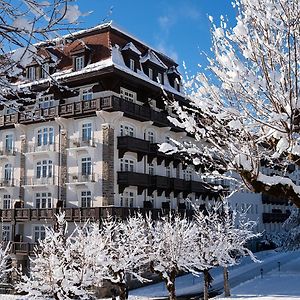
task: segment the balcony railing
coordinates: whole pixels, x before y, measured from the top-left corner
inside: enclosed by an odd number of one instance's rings
[[[17,151],[16,152],[16,148],[9,148],[3,147],[5,148],[0,149],[0,156],[15,156]]]
[[[75,173],[73,174],[69,174],[67,179],[68,179],[67,183],[79,183],[92,182],[96,182],[98,180],[98,176],[94,173],[88,174],[79,173]]]
[[[46,152],[53,152],[57,150],[56,148],[57,148],[55,143],[43,145],[40,145],[36,143],[28,143],[25,152],[28,153]]]
[[[289,217],[290,213],[263,213],[262,218],[263,216],[263,223],[282,223]]]
[[[25,177],[24,180],[24,185],[33,186],[50,185],[55,185],[55,177],[53,176],[51,177],[43,177],[39,178],[33,177]]]
[[[288,200],[283,197],[276,197],[265,194],[262,194],[262,203],[265,204],[273,204],[284,205],[288,204]]]
[[[92,138],[90,139],[78,138],[76,139],[69,139],[68,142],[68,148],[72,148],[87,147],[95,147],[96,145],[96,140]]]
[[[170,126],[176,129],[176,127],[169,121],[165,112],[158,112],[147,106],[143,106],[126,100],[116,96],[112,95],[106,97],[64,104],[60,104],[50,108],[41,108],[33,110],[30,108],[25,108],[25,112],[0,116],[0,127],[10,126],[11,127],[18,123],[24,124],[33,123],[39,120],[52,120],[57,117],[63,117],[67,118],[91,114],[95,114],[96,111],[104,110],[109,111],[122,111],[125,116],[142,121],[146,121],[150,120],[154,122],[155,125],[161,127]]]
[[[5,178],[1,178],[0,181],[0,187],[12,187],[19,186],[19,180],[18,180],[14,178],[9,179]]]
[[[117,138],[119,139],[118,140],[119,158],[121,158],[124,156],[125,152],[129,151],[134,152],[138,154],[138,160],[140,161],[144,155],[146,155],[150,153],[150,142],[145,140],[129,136],[121,136]]]

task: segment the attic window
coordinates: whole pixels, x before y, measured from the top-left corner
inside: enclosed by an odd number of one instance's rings
[[[32,67],[28,67],[27,72],[27,78],[30,80],[35,80],[36,78],[36,67],[34,66],[30,66]]]
[[[130,59],[130,69],[134,71],[135,71],[135,61],[132,59]]]
[[[78,71],[83,69],[84,67],[84,56],[77,56],[79,57],[75,57],[75,71]]]
[[[49,74],[50,69],[49,67],[49,63],[44,63],[41,67],[41,78],[46,78],[48,77],[50,73]]]
[[[157,79],[160,84],[163,84],[163,80],[162,73],[158,72]]]
[[[153,69],[149,68],[148,70],[148,74],[150,79],[153,80]]]

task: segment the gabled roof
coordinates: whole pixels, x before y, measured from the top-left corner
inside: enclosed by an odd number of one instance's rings
[[[141,51],[138,50],[135,45],[131,42],[127,43],[122,49],[123,51],[130,50],[134,52],[140,56],[141,55]]]
[[[156,54],[156,53],[149,49],[147,53],[140,59],[140,62],[143,63],[147,61],[149,61],[165,69],[169,69],[168,68],[159,58]]]

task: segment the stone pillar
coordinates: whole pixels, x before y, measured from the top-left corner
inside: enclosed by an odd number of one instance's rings
[[[102,124],[102,141],[103,147],[102,151],[103,155],[102,176],[102,189],[103,197],[102,206],[109,206],[114,205],[114,176],[115,172],[114,167],[114,129],[108,124]]]
[[[67,131],[65,130],[61,130],[60,133],[60,159],[59,178],[59,182],[58,182],[60,189],[60,193],[58,196],[58,201],[57,206],[60,207],[64,207],[66,202],[66,187],[65,183],[67,182],[68,178],[67,179],[68,174],[67,165],[67,149],[66,151],[68,141],[67,138]]]
[[[26,145],[26,135],[21,135],[20,137],[21,141],[20,162],[20,185],[19,194],[19,198],[23,207],[24,203],[24,189],[23,185],[25,184],[26,178],[25,170],[26,164],[26,160],[25,155],[27,143]]]

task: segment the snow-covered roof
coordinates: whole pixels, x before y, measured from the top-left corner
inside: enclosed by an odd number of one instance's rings
[[[173,74],[173,73],[179,76],[181,76],[181,75],[178,71],[176,67],[177,66],[172,66],[168,69],[167,73],[169,74]]]
[[[127,43],[122,49],[122,50],[126,51],[124,50],[130,50],[134,52],[139,55],[141,55],[141,53],[132,42]]]
[[[140,62],[143,63],[149,60],[151,62],[157,65],[162,67],[162,68],[166,69],[168,68],[159,58],[156,54],[155,52],[150,49],[149,49],[147,53],[140,59]]]

